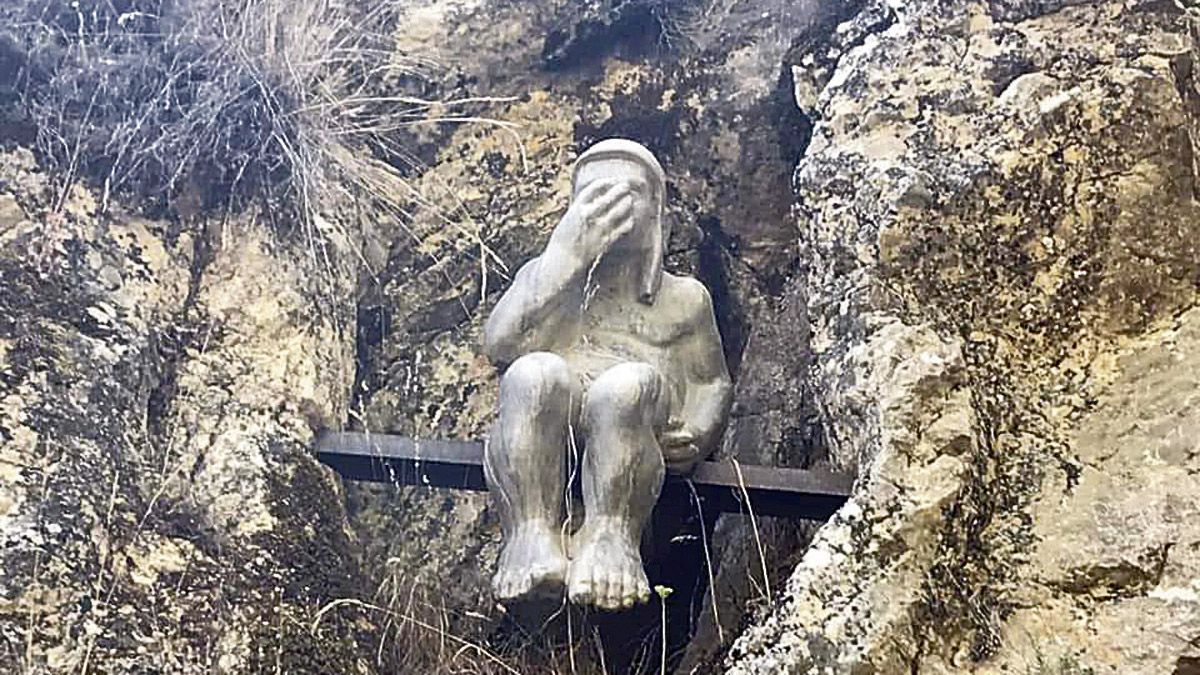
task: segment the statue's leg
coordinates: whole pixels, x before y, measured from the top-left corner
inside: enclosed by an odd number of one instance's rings
[[[485,450],[485,474],[502,522],[504,542],[493,584],[495,595],[502,601],[528,596],[562,596],[567,564],[563,527],[566,483],[565,460],[568,447],[569,423],[579,405],[579,384],[563,359],[551,353],[531,353],[513,362],[501,378],[498,416]]]
[[[650,591],[639,551],[641,535],[657,500],[664,475],[664,463],[656,435],[668,418],[668,402],[663,379],[652,365],[626,362],[601,373],[585,394],[582,424],[586,442],[582,477],[585,520],[578,534],[568,579],[568,592],[573,603],[593,605],[602,609],[620,609],[648,600]]]

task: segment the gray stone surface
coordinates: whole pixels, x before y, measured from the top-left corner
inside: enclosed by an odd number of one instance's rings
[[[614,611],[650,601],[650,590],[639,549],[667,469],[684,474],[713,451],[729,411],[732,389],[708,290],[693,278],[675,276],[661,269],[670,224],[665,220],[666,182],[661,165],[644,146],[625,139],[606,139],[581,154],[573,171],[571,204],[540,255],[523,265],[487,320],[484,332],[484,351],[505,371],[500,381],[499,416],[485,449],[485,471],[506,538],[494,582],[495,595],[504,602],[536,595],[562,598],[564,589],[572,602]],[[567,503],[574,475],[581,477],[584,514],[576,532]]]

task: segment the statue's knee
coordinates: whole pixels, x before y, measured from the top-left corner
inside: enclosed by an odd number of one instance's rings
[[[627,419],[644,417],[653,410],[661,393],[662,381],[660,374],[653,366],[643,363],[625,363],[611,368],[600,375],[593,383],[587,392],[586,403],[589,418],[610,415],[616,415]]]
[[[501,379],[501,396],[516,395],[522,398],[547,399],[565,398],[571,391],[571,373],[565,361],[557,355],[547,352],[533,352],[517,359],[508,367]]]

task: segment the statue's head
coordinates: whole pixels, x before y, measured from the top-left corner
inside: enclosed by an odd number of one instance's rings
[[[606,139],[592,146],[579,157],[575,164],[572,183],[572,199],[589,183],[600,178],[626,178],[640,188],[635,193],[633,217],[635,223],[633,232],[615,247],[636,249],[640,271],[639,300],[645,304],[653,304],[662,280],[664,248],[669,235],[669,224],[664,214],[666,185],[664,171],[654,155],[643,145],[626,139]]]

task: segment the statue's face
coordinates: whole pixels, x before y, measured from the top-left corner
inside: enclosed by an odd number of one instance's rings
[[[652,178],[639,162],[617,158],[603,158],[589,161],[580,167],[576,175],[574,190],[577,193],[593,181],[599,179],[614,179],[625,183],[634,199],[631,217],[636,224],[629,236],[624,237],[613,246],[613,250],[639,250],[647,247],[647,233],[652,228],[658,227],[656,220],[657,210],[652,187]]]

